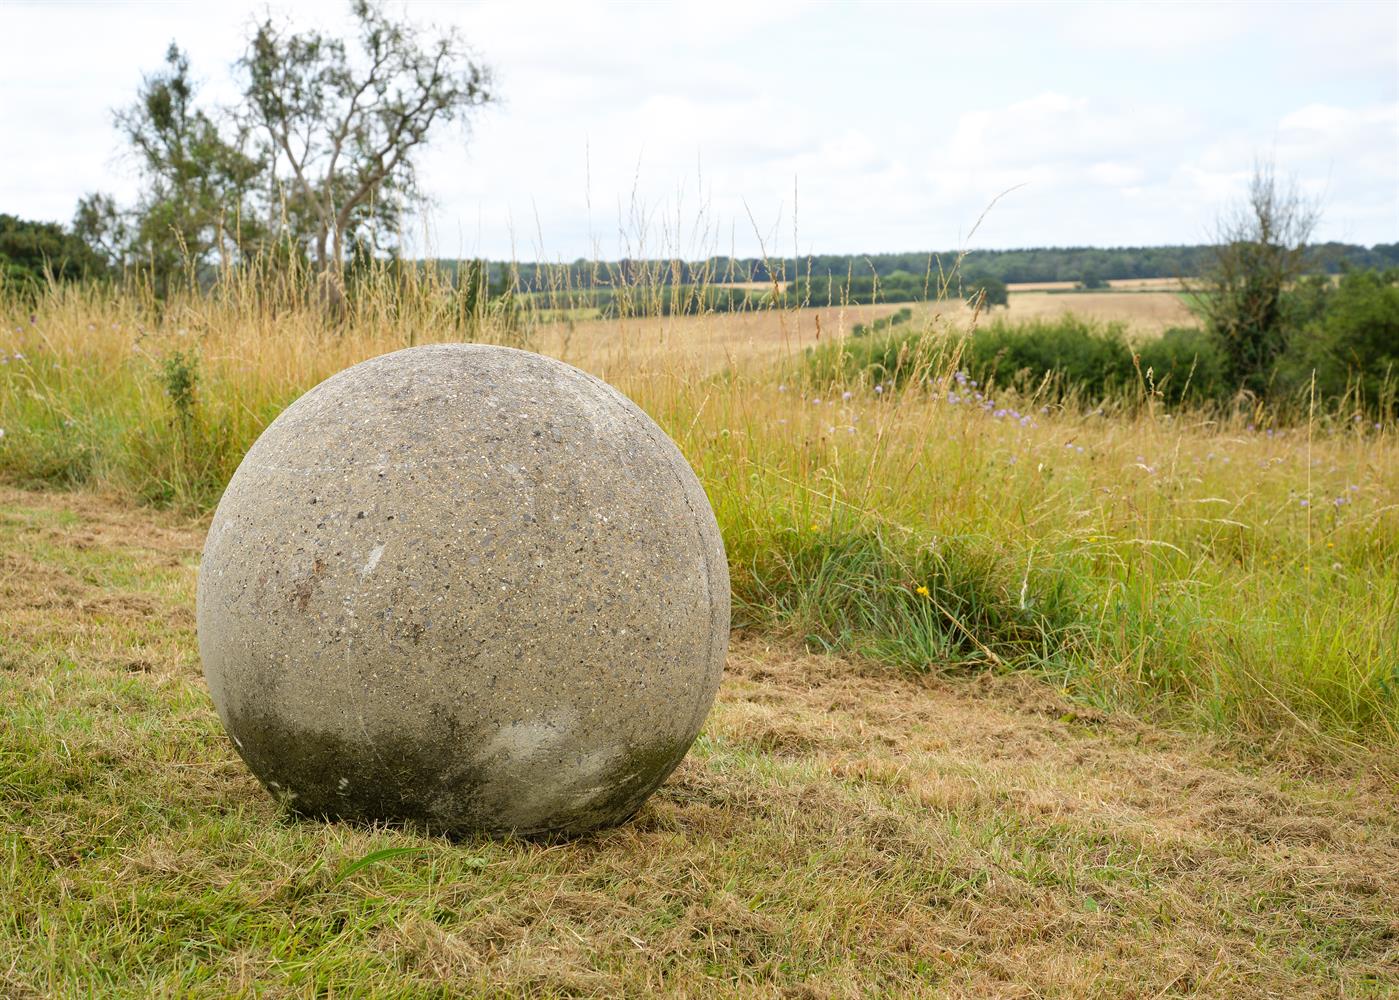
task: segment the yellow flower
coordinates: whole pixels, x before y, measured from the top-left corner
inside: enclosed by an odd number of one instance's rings
[[[919,595],[925,597],[930,596],[930,589],[925,585],[921,585],[917,587],[915,592]]]
[[[820,530],[818,523],[812,523],[810,526],[810,530],[814,532]]]

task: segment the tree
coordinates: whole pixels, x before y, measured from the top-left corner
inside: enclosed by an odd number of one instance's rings
[[[127,262],[133,242],[131,214],[124,212],[109,194],[93,193],[79,199],[72,226],[73,234],[103,260],[108,267],[119,268]]]
[[[229,139],[210,115],[195,106],[196,88],[191,78],[188,57],[172,42],[167,51],[164,71],[145,78],[136,103],[115,119],[139,156],[148,184],[139,212],[136,240],[147,259],[154,259],[157,274],[171,275],[182,265],[181,256],[205,265],[215,253],[228,255],[233,247],[251,245],[257,238],[255,213],[249,209],[249,198],[264,165],[261,153],[247,154],[248,135],[236,129]]]
[[[1319,400],[1342,399],[1348,392],[1355,393],[1354,404],[1372,412],[1399,413],[1399,269],[1384,271],[1366,269],[1345,271],[1334,285],[1326,278],[1303,284],[1310,300],[1306,324],[1290,337],[1288,347],[1278,363],[1279,384],[1298,398],[1307,398],[1313,391]]]
[[[144,78],[135,103],[114,113],[115,123],[135,153],[145,186],[137,206],[123,212],[107,194],[90,194],[79,201],[74,229],[116,265],[137,259],[151,267],[159,291],[191,264],[196,272],[255,244],[261,235],[250,203],[254,187],[264,168],[264,157],[256,149],[249,153],[247,131],[221,125],[212,115],[196,106],[196,90],[187,56],[173,41],[167,49],[164,69]]]
[[[467,119],[471,111],[493,100],[489,70],[471,59],[457,31],[448,31],[425,40],[409,23],[391,21],[371,0],[355,0],[352,10],[358,24],[360,60],[352,60],[344,42],[315,31],[291,34],[269,19],[260,24],[239,67],[246,76],[247,119],[264,134],[270,146],[271,166],[293,236],[306,242],[333,304],[343,299],[342,267],[346,251],[354,241],[397,226],[408,200],[416,194],[415,156],[438,123]]]
[[[0,274],[4,280],[36,284],[48,280],[64,281],[100,275],[106,269],[103,260],[80,238],[56,223],[32,221],[0,213]]]
[[[1110,288],[1109,282],[1095,266],[1090,264],[1085,266],[1076,287],[1082,290],[1100,290]]]
[[[1256,165],[1245,201],[1222,217],[1209,264],[1199,279],[1187,287],[1208,329],[1218,341],[1226,359],[1228,378],[1238,387],[1263,391],[1274,363],[1286,346],[1288,329],[1285,293],[1307,267],[1307,244],[1319,217],[1318,210],[1301,196],[1294,185],[1279,182],[1271,165]]]
[[[997,305],[1008,306],[1008,289],[1005,282],[995,277],[984,274],[975,274],[964,279],[963,284],[967,299],[983,308],[992,309]]]

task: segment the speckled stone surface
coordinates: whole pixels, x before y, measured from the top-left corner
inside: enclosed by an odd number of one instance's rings
[[[627,819],[680,761],[695,738],[716,694],[728,642],[730,590],[721,536],[702,487],[672,441],[636,406],[606,383],[562,363],[523,351],[479,345],[434,345],[394,352],[344,370],[301,397],[270,425],[246,455],[216,510],[205,546],[198,587],[198,642],[211,695],[234,745],[259,779],[290,808],[309,815],[419,821],[444,832],[580,833]]]

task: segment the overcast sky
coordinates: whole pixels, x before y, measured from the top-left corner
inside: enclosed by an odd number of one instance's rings
[[[1220,208],[1240,194],[1256,158],[1270,158],[1322,204],[1321,238],[1368,244],[1399,240],[1399,3],[1144,5],[823,5],[776,2],[607,5],[582,3],[416,3],[391,5],[419,22],[457,25],[495,73],[502,102],[480,113],[469,133],[444,131],[422,159],[422,183],[434,200],[411,235],[438,255],[567,259],[644,252],[701,256],[711,252],[832,253],[1060,245],[1128,245],[1202,242]],[[338,2],[81,3],[0,1],[0,213],[67,221],[80,194],[98,189],[130,199],[137,181],[112,127],[111,110],[130,101],[144,73],[157,69],[172,38],[187,50],[210,102],[237,96],[229,65],[241,54],[251,21],[268,10],[299,25],[343,31],[346,7]],[[967,235],[989,201],[1010,188],[970,240]]]

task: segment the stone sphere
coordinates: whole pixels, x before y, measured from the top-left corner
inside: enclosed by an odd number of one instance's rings
[[[555,360],[507,347],[453,344],[410,348],[357,364],[318,385],[275,418],[247,453],[216,509],[204,548],[197,598],[198,642],[210,693],[233,743],[256,777],[293,811],[315,816],[418,821],[445,833],[580,833],[626,820],[678,764],[696,737],[716,694],[728,643],[731,593],[722,539],[702,486],[672,441],[634,403],[597,378]]]

